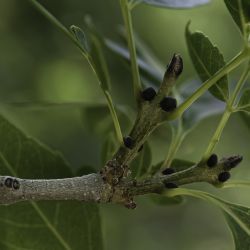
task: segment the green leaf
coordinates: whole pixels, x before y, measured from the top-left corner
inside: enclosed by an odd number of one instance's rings
[[[187,195],[206,200],[218,206],[222,211],[228,223],[233,235],[235,244],[236,250],[249,250],[250,242],[250,208],[241,205],[235,204],[230,203],[212,195],[208,193],[196,190],[184,189],[179,188],[178,190],[169,191],[168,194],[171,197],[177,195]]]
[[[78,27],[74,25],[73,24],[70,28],[76,39],[81,45],[82,49],[87,53],[89,52],[89,46],[86,36],[82,30]]]
[[[158,7],[169,8],[175,8],[179,9],[192,8],[202,5],[207,4],[211,1],[209,0],[134,0],[133,3],[143,3],[154,6]]]
[[[242,111],[248,112],[249,114],[250,110],[250,89],[246,89],[246,91],[245,89],[239,101],[237,108],[237,110]]]
[[[250,242],[250,208],[239,205],[234,204],[223,201],[224,205],[226,205],[229,210],[230,211],[225,211],[223,212],[229,226],[232,232],[236,249],[237,250],[249,250]]]
[[[246,188],[250,188],[250,179],[249,181],[245,180],[233,180],[235,181],[230,181],[223,184],[222,188],[237,188],[239,187],[244,188],[242,187]]]
[[[138,153],[138,157],[134,160],[131,167],[132,171],[132,176],[135,177],[140,177],[150,172],[151,163],[152,159],[152,155],[150,147],[148,143],[146,143],[148,142],[144,143],[143,149]]]
[[[195,68],[200,78],[203,82],[211,77],[220,69],[225,65],[225,62],[223,56],[217,47],[213,44],[211,42],[207,36],[200,32],[196,32],[192,33],[189,31],[189,27],[190,21],[186,27],[186,40],[189,53]],[[210,93],[220,100],[225,102],[228,98],[228,80],[227,76],[224,76],[214,85],[209,89]]]
[[[236,250],[249,250],[250,242],[250,235],[245,232],[228,214],[224,214],[228,224],[232,232],[234,240]],[[249,226],[250,224],[250,218],[249,220],[250,214],[250,209],[248,208],[243,207],[239,208],[241,206],[237,205],[236,210],[237,208],[238,212],[242,213],[242,216],[246,217],[245,219],[249,222],[247,222]]]
[[[248,0],[224,0],[225,3],[229,11],[235,22],[239,28],[244,37],[246,37],[246,24],[250,22],[250,1]]]
[[[24,202],[15,204],[7,207],[3,206],[0,207],[0,222],[1,232],[0,249],[34,249],[38,250],[51,249],[59,250],[64,249],[97,249],[95,250],[103,249],[102,242],[100,219],[97,205],[70,201],[58,202],[60,201],[42,201],[40,202]],[[73,177],[71,169],[62,156],[57,151],[52,151],[45,146],[26,136],[18,129],[0,115],[0,169],[1,175],[12,175],[23,178],[56,178]]]

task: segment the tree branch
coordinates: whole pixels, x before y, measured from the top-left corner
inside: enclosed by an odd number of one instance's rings
[[[125,179],[120,181],[118,185],[113,186],[104,181],[102,176],[98,173],[91,174],[78,177],[59,179],[38,179],[34,180],[17,178],[8,176],[0,176],[0,203],[5,205],[25,201],[52,200],[75,200],[88,202],[109,203],[109,202],[122,204],[129,208],[135,208],[136,205],[133,200],[134,196],[142,195],[150,193],[161,193],[167,188],[177,188],[178,186],[195,182],[207,182],[214,185],[218,185],[227,180],[229,176],[229,171],[241,162],[242,157],[238,156],[233,156],[222,159],[218,162],[213,161],[211,165],[211,160],[203,165],[197,164],[185,170],[168,175],[159,175],[140,181],[131,180]]]

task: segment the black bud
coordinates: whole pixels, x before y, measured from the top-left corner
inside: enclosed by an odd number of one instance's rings
[[[208,167],[212,167],[216,166],[218,162],[218,158],[216,154],[212,154],[208,159],[207,161],[207,165]]]
[[[132,149],[134,145],[134,140],[129,136],[123,138],[124,142],[124,144],[127,148]]]
[[[168,182],[170,183],[166,182],[164,184],[166,188],[171,189],[178,188],[178,186],[174,183]]]
[[[15,179],[13,182],[13,188],[15,189],[19,189],[20,188],[20,184],[18,180]]]
[[[169,112],[174,111],[172,110],[176,109],[177,105],[177,102],[175,98],[171,97],[164,97],[160,103],[160,106],[164,111]]]
[[[229,172],[221,172],[218,176],[219,183],[220,182],[224,182],[228,180],[231,176]]]
[[[236,167],[243,159],[243,157],[238,155],[236,156],[232,156],[226,159],[225,163],[224,164],[225,167],[230,169]]]
[[[175,173],[175,170],[172,168],[167,168],[163,170],[162,173],[164,175],[169,175]]]
[[[147,88],[141,92],[141,95],[142,99],[146,100],[144,101],[149,101],[153,100],[156,94],[156,90],[155,92],[154,88],[150,87],[148,88]]]
[[[180,55],[176,54],[174,54],[169,64],[168,63],[168,67],[166,73],[166,74],[170,74],[175,76],[176,77],[177,77],[182,73],[183,69],[183,61]]]
[[[12,188],[13,180],[12,178],[6,178],[4,183],[6,187],[11,188]]]
[[[138,150],[138,152],[142,151],[143,147],[143,145],[141,145],[141,146]]]

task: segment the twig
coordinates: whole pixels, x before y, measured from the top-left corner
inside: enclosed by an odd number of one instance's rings
[[[178,55],[174,54],[169,64],[160,87],[157,94],[150,99],[144,99],[142,93],[140,97],[140,104],[139,109],[136,120],[132,129],[128,137],[124,138],[124,145],[121,145],[117,151],[114,156],[106,165],[102,170],[101,173],[104,178],[109,184],[113,185],[117,185],[120,179],[124,178],[128,173],[128,167],[131,162],[137,155],[139,150],[152,132],[169,116],[176,107],[176,100],[170,97],[166,97],[170,92],[172,88],[174,83],[182,71],[183,65],[182,58]]]

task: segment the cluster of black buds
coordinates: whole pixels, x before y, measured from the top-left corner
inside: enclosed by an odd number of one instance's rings
[[[20,184],[19,181],[13,178],[9,177],[7,177],[4,182],[4,184],[7,188],[11,188],[16,189],[16,190],[20,188]]]
[[[177,54],[174,54],[170,61],[171,62],[167,65],[167,69],[164,76],[163,83],[163,84],[170,85],[169,87],[171,88],[172,83],[169,83],[169,79],[177,79],[180,74],[182,73],[183,69],[183,62],[181,56]],[[159,104],[162,109],[163,110],[167,112],[172,112],[177,106],[177,102],[175,98],[168,96],[166,96],[161,100]],[[150,87],[145,89],[141,92],[141,98],[145,101],[151,101],[154,99],[157,94],[154,88]],[[170,81],[173,82],[173,80]]]
[[[177,105],[177,101],[174,97],[168,96],[166,97],[165,97],[161,100],[160,104],[159,104],[162,109],[163,110],[167,112],[171,112],[176,109]],[[156,91],[151,87],[144,89],[141,94],[142,99],[146,101],[152,101],[156,95]]]
[[[223,183],[230,179],[231,175],[229,171],[233,168],[235,167],[242,161],[243,157],[238,155],[234,156],[232,156],[225,159],[223,159],[223,170],[225,170],[218,174],[218,181]],[[206,163],[206,165],[210,168],[216,167],[218,163],[218,157],[216,154],[212,154],[208,159]]]

